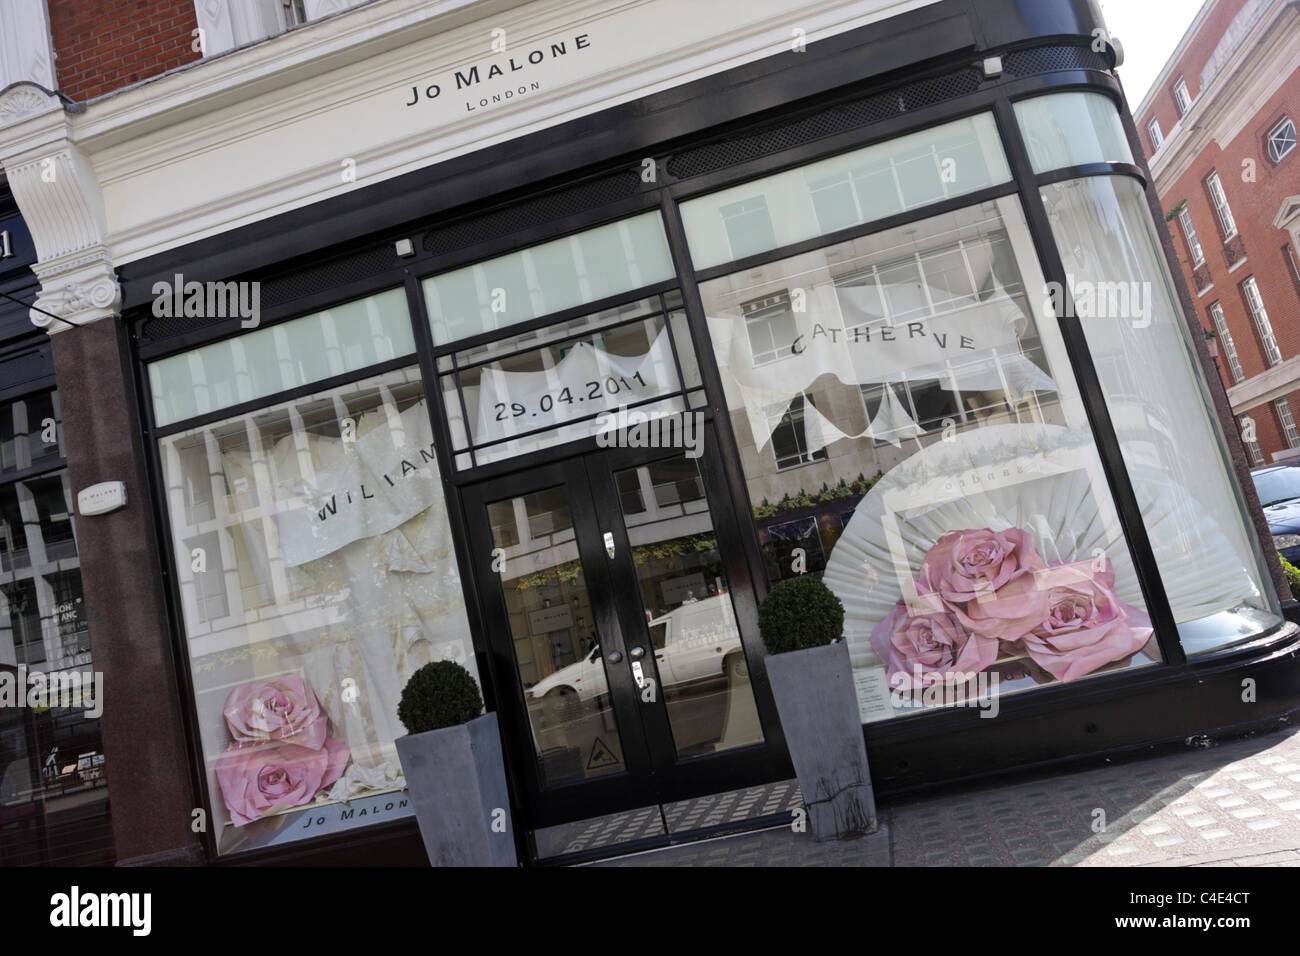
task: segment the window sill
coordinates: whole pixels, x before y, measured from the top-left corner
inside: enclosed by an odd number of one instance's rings
[[[1244,257],[1228,267],[1228,272],[1231,274],[1248,261],[1248,257]]]
[[[1214,285],[1215,284],[1211,283],[1203,289],[1197,293],[1198,298],[1202,297],[1210,291],[1214,289]]]

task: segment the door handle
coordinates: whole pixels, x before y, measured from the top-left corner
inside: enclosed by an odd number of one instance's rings
[[[613,664],[617,664],[621,661],[623,656],[621,652],[617,650],[613,650],[607,654],[607,661]]]
[[[629,656],[634,660],[639,660],[645,656],[645,648],[638,646],[632,648],[629,652]]]
[[[615,548],[614,539],[612,533],[607,531],[603,534],[604,546],[608,557],[612,560],[615,555]]]

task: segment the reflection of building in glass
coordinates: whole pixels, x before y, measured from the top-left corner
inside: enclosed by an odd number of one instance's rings
[[[93,682],[93,665],[72,514],[72,494],[64,461],[57,392],[45,391],[0,405],[0,666],[16,679],[36,671],[62,683],[65,675],[81,674]],[[98,720],[89,718],[76,700],[65,700],[70,706],[5,708],[0,743],[0,863],[112,860],[111,840],[107,841],[107,767],[101,747]]]

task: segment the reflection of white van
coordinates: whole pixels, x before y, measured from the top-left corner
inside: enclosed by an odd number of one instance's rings
[[[726,678],[748,676],[729,594],[723,594],[685,604],[648,623],[655,650],[656,665],[664,689],[680,688]],[[595,646],[583,660],[562,669],[539,682],[530,689],[530,695],[537,700],[551,693],[563,696],[574,694],[581,700],[588,700],[607,693],[607,686],[600,648]]]

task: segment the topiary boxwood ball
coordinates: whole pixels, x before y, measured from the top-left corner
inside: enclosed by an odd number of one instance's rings
[[[483,707],[480,691],[473,677],[458,663],[444,660],[426,664],[414,672],[402,692],[398,707],[398,717],[411,735],[465,723],[480,715]]]
[[[845,613],[842,603],[820,579],[806,575],[781,581],[772,588],[759,610],[758,622],[762,638],[769,653],[776,654],[829,644],[841,637]]]

